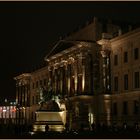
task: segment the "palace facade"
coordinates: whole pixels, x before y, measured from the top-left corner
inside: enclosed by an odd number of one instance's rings
[[[97,42],[101,45],[103,50],[107,51],[110,50],[110,56],[111,62],[110,60],[111,88],[111,117],[112,122],[116,122],[119,125],[121,125],[123,121],[130,125],[134,125],[136,123],[140,123],[140,71],[140,45],[139,47],[140,39],[140,30],[138,27],[137,29],[130,31],[129,32],[119,36],[111,39],[112,40],[105,40],[103,39]]]
[[[24,73],[14,78],[16,81],[16,86],[17,120],[17,124],[34,123],[36,117],[34,112],[46,106],[42,106],[41,102],[48,102],[50,98],[56,101],[61,109],[66,111],[66,123],[69,125],[70,129],[78,129],[82,126],[86,128],[91,128],[92,123],[110,125],[114,123],[121,125],[125,122],[131,125],[140,121],[139,117],[140,113],[139,102],[140,104],[140,85],[139,76],[140,68],[139,64],[140,60],[139,48],[140,36],[140,29],[133,30],[129,27],[126,33],[124,33],[120,26],[110,22],[103,23],[95,17],[91,22],[87,23],[86,26],[66,37],[58,41],[52,48],[54,48],[49,52],[44,59],[46,62],[46,66],[30,73]]]

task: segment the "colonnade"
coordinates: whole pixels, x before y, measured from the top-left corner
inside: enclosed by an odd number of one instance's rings
[[[29,112],[28,112],[27,108],[30,107],[30,78],[28,78],[26,79],[25,77],[21,77],[23,78],[17,80],[16,83],[17,81],[16,86],[16,101],[17,105],[16,110],[16,124],[23,124],[27,123],[28,119]]]
[[[102,66],[101,70],[102,76],[101,75],[102,80],[101,78],[103,89],[104,93],[109,93],[111,90],[111,73],[110,68],[111,70],[110,63],[110,52],[111,54],[110,42],[107,40],[101,40],[101,43],[102,47],[100,53],[101,51],[102,60],[101,58],[102,62],[102,64],[101,62]]]
[[[56,94],[60,94],[63,96],[72,96],[84,94],[92,94],[91,88],[90,86],[94,83],[90,83],[93,82],[93,77],[91,77],[92,67],[92,63],[90,62],[91,60],[93,58],[89,58],[92,57],[86,53],[81,52],[79,53],[68,57],[55,60],[52,63],[52,60],[49,64],[49,77],[50,85],[52,89],[53,94],[58,95]],[[90,66],[89,64],[90,63]]]

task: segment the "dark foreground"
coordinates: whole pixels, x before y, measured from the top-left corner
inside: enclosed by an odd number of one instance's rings
[[[106,132],[96,132],[87,131],[83,132],[77,132],[61,133],[53,133],[55,132],[35,134],[30,137],[27,138],[48,138],[52,139],[50,138],[55,139],[55,138],[59,139],[57,138],[64,139],[117,139],[115,138],[120,139],[120,138],[129,139],[136,139],[138,138],[139,140],[140,136],[140,133],[130,133],[132,132],[126,133],[122,132],[118,133]]]
[[[140,139],[140,131],[128,130],[123,130],[115,131],[111,130],[91,131],[86,131],[82,130],[84,131],[77,131],[61,132],[40,132],[36,133],[30,132],[11,133],[9,132],[11,131],[3,132],[5,133],[0,133],[0,138],[17,139],[121,139]]]

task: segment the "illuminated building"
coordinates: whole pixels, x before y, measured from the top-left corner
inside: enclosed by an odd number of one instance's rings
[[[105,24],[95,18],[83,28],[67,37],[58,41],[48,55],[44,58],[46,62],[46,66],[30,73],[21,74],[15,78],[17,85],[17,101],[18,109],[17,114],[20,123],[26,123],[24,122],[33,123],[36,119],[35,112],[41,108],[41,101],[42,102],[46,102],[45,98],[48,99],[48,95],[51,94],[51,98],[66,110],[66,122],[69,126],[70,129],[79,129],[82,125],[86,129],[91,129],[91,123],[111,125],[114,122],[119,122],[120,126],[124,121],[134,123],[138,118],[138,114],[132,114],[128,117],[128,111],[133,110],[138,113],[139,93],[139,54],[138,54],[139,30],[131,31],[122,35],[119,25],[115,25],[110,22]],[[136,58],[135,62],[131,57]],[[45,103],[42,107],[45,107]],[[121,104],[121,107],[117,106]],[[128,64],[128,59],[130,59]]]
[[[110,72],[111,76],[110,80],[111,80],[110,84],[111,88],[111,96],[110,94],[111,101],[111,105],[110,107],[112,112],[110,118],[111,116],[111,119],[112,123],[116,123],[119,125],[123,125],[121,124],[126,123],[129,125],[134,126],[136,122],[137,123],[140,123],[139,114],[140,116],[140,63],[140,45],[139,47],[140,39],[140,29],[138,28],[136,29],[131,31],[131,29],[128,33],[122,34],[121,33],[116,37],[111,39],[107,39],[103,38],[97,42],[102,46],[102,50],[106,55],[110,56]],[[110,53],[105,53],[108,52]]]
[[[30,123],[31,119],[30,118],[30,83],[31,75],[28,73],[24,73],[26,74],[22,74],[14,78],[16,81],[16,109],[17,107],[16,116],[16,124],[22,125],[23,124]]]
[[[11,100],[11,102],[7,101],[7,100],[6,98],[5,102],[1,103],[0,108],[0,124],[6,124],[10,123],[15,124],[16,122],[16,102],[12,102]]]

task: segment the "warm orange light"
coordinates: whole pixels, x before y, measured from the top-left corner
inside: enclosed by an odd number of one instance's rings
[[[16,109],[13,109],[10,111],[15,112],[16,112]]]

